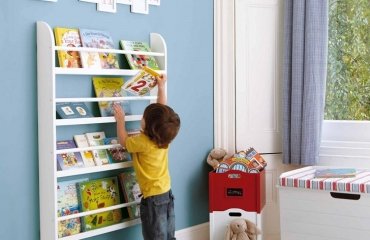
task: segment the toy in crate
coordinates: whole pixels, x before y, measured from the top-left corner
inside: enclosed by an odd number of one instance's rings
[[[225,157],[226,153],[224,156],[217,166],[216,168],[212,165],[214,168],[216,173],[222,173],[226,172],[230,170],[238,170],[243,172],[252,173],[257,173],[261,171],[265,168],[267,164],[266,162],[260,154],[252,147],[245,151],[240,151],[234,154],[233,156],[229,157]]]

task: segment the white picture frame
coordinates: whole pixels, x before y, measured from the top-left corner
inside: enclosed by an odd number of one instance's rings
[[[160,0],[148,0],[148,4],[153,5],[160,6]]]

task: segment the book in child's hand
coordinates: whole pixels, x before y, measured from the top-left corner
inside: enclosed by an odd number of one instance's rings
[[[315,178],[340,178],[355,177],[356,175],[356,169],[352,168],[328,168],[326,169],[317,169],[315,172]]]
[[[143,67],[138,74],[133,77],[124,84],[122,88],[126,91],[132,94],[137,95],[143,95],[147,93],[154,88],[157,84],[157,82],[156,77],[161,75],[160,74],[153,70],[147,67]]]

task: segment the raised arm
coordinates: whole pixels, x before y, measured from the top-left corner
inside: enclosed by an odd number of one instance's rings
[[[120,143],[122,147],[126,148],[126,140],[128,136],[128,134],[125,127],[125,113],[122,108],[120,104],[113,104],[114,114],[114,116],[116,120],[117,135],[119,142]]]
[[[161,103],[162,104],[167,105],[167,100],[165,86],[167,79],[166,75],[163,74],[156,78],[157,80],[158,91],[157,96],[157,103]]]

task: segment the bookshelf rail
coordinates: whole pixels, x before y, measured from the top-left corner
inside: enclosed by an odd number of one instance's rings
[[[128,220],[124,220],[120,223],[80,233],[66,237],[58,238],[58,221],[84,216],[113,209],[124,208],[136,203],[134,202],[124,203],[109,207],[91,211],[60,217],[57,216],[57,190],[58,182],[68,179],[77,179],[86,174],[91,174],[91,176],[100,175],[99,173],[109,174],[110,170],[114,175],[117,170],[133,167],[131,161],[126,162],[114,163],[98,166],[85,167],[58,171],[56,158],[57,154],[69,152],[79,152],[91,150],[106,149],[116,147],[119,145],[109,145],[79,148],[74,148],[66,150],[57,150],[56,145],[60,132],[57,128],[61,126],[65,126],[73,131],[79,126],[86,125],[84,128],[96,125],[102,127],[116,123],[114,117],[101,117],[66,119],[56,119],[56,103],[63,102],[86,102],[95,103],[105,101],[140,101],[147,100],[151,102],[156,101],[156,96],[145,96],[141,97],[129,96],[113,98],[85,97],[56,97],[57,87],[64,84],[69,84],[63,82],[63,76],[67,75],[84,76],[123,76],[128,77],[133,76],[138,73],[138,70],[125,69],[95,69],[73,68],[62,68],[57,66],[56,61],[56,57],[57,51],[64,50],[68,50],[102,52],[109,52],[119,54],[137,54],[155,56],[160,68],[159,73],[166,73],[167,65],[167,51],[165,42],[161,35],[154,33],[150,33],[150,46],[153,52],[137,52],[113,49],[73,48],[55,46],[55,41],[52,28],[45,22],[38,21],[36,25],[37,29],[37,71],[38,119],[39,153],[40,225],[40,240],[46,240],[55,239],[72,240],[83,239],[118,230],[140,223],[140,219]],[[143,115],[126,115],[126,121],[139,121]]]

